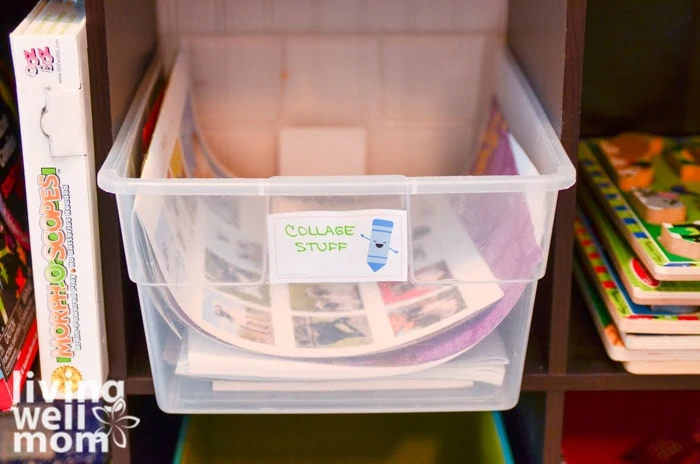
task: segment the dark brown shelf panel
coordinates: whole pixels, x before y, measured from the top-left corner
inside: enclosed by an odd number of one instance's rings
[[[125,388],[127,395],[154,395],[154,388],[152,376],[149,368],[146,365],[146,370],[142,372],[130,373],[125,382]]]
[[[628,373],[620,363],[611,360],[606,353],[589,313],[581,296],[578,286],[574,282],[572,291],[571,308],[571,323],[570,327],[568,372],[563,375],[549,374],[538,356],[537,341],[531,338],[525,365],[525,371],[522,387],[522,391],[606,391],[625,390],[629,391],[640,390],[700,390],[700,375],[636,375]]]
[[[537,332],[533,330],[530,335],[525,362],[523,380],[521,390],[526,391],[546,391],[548,372],[546,351],[542,344],[536,335]]]
[[[128,395],[150,395],[154,394],[154,389],[145,336],[142,324],[133,324],[133,320],[131,325],[137,325],[139,329],[132,332],[129,342],[130,349],[127,354],[127,376],[125,384],[125,388]]]

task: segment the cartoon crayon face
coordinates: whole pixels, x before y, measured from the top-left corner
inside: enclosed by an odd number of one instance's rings
[[[387,258],[390,248],[391,235],[394,225],[392,221],[381,219],[374,219],[372,223],[372,231],[369,239],[370,243],[367,258],[367,263],[371,269],[376,272],[387,264]]]

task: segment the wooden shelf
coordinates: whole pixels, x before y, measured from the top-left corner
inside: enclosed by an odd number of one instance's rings
[[[571,320],[569,340],[569,351],[568,370],[566,374],[558,375],[548,372],[539,351],[538,342],[532,338],[526,359],[522,391],[575,391],[656,390],[700,390],[700,376],[694,375],[636,375],[628,373],[619,362],[612,361],[606,353],[584,301],[576,284],[574,282],[571,299]]]
[[[153,381],[149,366],[145,364],[145,369],[129,374],[125,382],[125,388],[127,395],[154,395],[154,388]]]
[[[564,384],[567,390],[690,390],[700,389],[700,376],[686,375],[639,375],[629,374],[620,363],[610,360],[605,350],[577,285],[573,285],[571,305],[570,350],[569,367],[567,377],[570,381]]]

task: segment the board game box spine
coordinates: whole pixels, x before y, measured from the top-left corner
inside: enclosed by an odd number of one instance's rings
[[[95,167],[87,47],[85,8],[83,2],[40,1],[10,36],[17,86],[20,125],[23,148],[30,236],[36,298],[36,313],[42,381],[58,383],[59,399],[71,389],[74,393],[84,385],[104,384],[108,371],[102,288],[100,249],[98,238]],[[92,392],[100,389],[85,388]]]

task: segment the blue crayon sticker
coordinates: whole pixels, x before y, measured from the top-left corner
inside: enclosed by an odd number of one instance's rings
[[[363,234],[360,236],[370,242],[367,254],[367,263],[372,271],[376,272],[383,268],[387,263],[388,256],[390,251],[398,255],[398,251],[390,247],[391,239],[394,223],[385,219],[374,219],[372,222],[372,229],[370,237]]]

